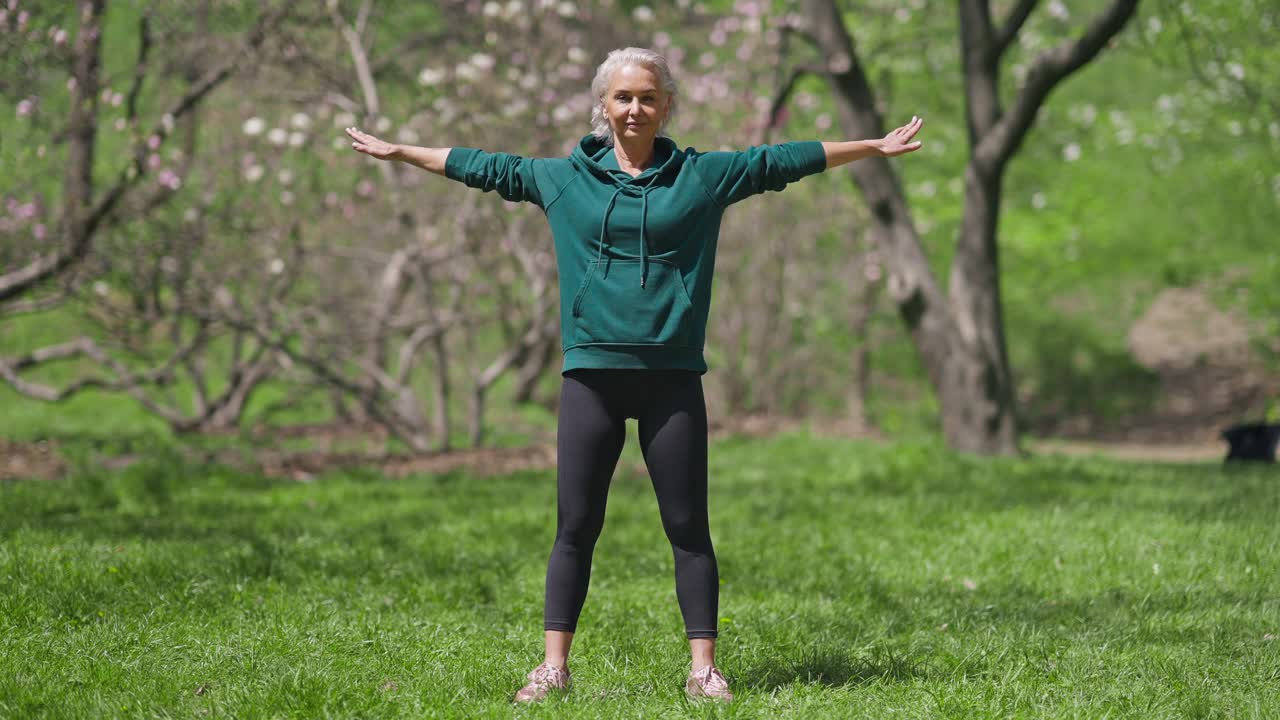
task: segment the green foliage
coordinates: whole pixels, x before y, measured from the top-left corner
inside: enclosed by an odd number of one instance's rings
[[[1118,423],[1152,400],[1153,382],[1126,353],[1124,334],[1154,296],[1165,287],[1205,287],[1219,304],[1249,319],[1260,355],[1280,367],[1280,255],[1272,248],[1280,218],[1280,121],[1276,121],[1277,7],[1261,0],[1151,1],[1100,59],[1065,81],[1050,98],[1006,178],[1000,223],[1002,284],[1015,377],[1040,391],[1026,415],[1088,411]],[[302,217],[316,246],[343,249],[389,232],[365,216],[382,213],[377,163],[353,162],[336,131],[348,122],[420,133],[422,144],[483,143],[492,149],[545,153],[587,129],[573,94],[586,90],[599,38],[570,14],[544,26],[565,36],[550,40],[489,18],[453,23],[451,6],[432,3],[373,3],[366,43],[370,49],[409,48],[378,66],[383,118],[358,117],[334,105],[286,100],[282,87],[326,87],[360,99],[347,51],[323,13],[319,25],[295,25],[292,37],[334,65],[308,70],[282,63],[219,90],[203,112],[194,145],[201,153],[174,198],[143,223],[115,227],[96,267],[108,298],[133,303],[140,269],[160,261],[192,212],[210,225],[207,265],[233,257],[261,270],[283,255],[271,233]],[[967,149],[955,11],[951,3],[871,1],[849,4],[846,18],[892,125],[918,113],[926,119],[923,151],[896,162],[933,267],[945,281],[961,218]],[[631,0],[612,7],[634,44],[653,44],[662,32],[686,84],[680,142],[706,148],[750,142],[753,113],[776,89],[774,46],[741,28],[778,29],[769,19],[797,10],[789,2],[745,3],[767,10],[759,27],[744,20],[718,44],[710,39],[744,3],[650,2],[660,21],[639,22]],[[0,165],[18,169],[0,180],[6,214],[32,203],[37,217],[0,229],[0,265],[13,265],[37,222],[51,233],[50,216],[59,199],[66,144],[49,140],[66,119],[66,47],[51,44],[56,30],[76,31],[76,11],[69,4],[31,4],[28,32],[0,37],[0,94],[11,108],[34,98],[33,112],[0,116]],[[221,47],[257,20],[257,3],[213,3],[207,24],[177,0],[162,3],[112,2],[104,30],[104,75],[111,94],[98,134],[97,178],[106,184],[119,172],[135,134],[116,128],[125,111],[113,95],[128,92],[143,8],[154,10],[158,72],[141,89],[139,114],[149,122],[186,88],[184,42],[207,28],[216,49],[196,58],[198,70],[221,58]],[[1,388],[0,435],[19,437],[157,428],[133,402],[91,394],[55,408],[38,407]],[[935,406],[909,341],[881,333],[873,350],[875,415],[893,432],[933,430]],[[787,398],[787,405],[836,412],[849,379],[838,374],[860,340],[834,310],[827,315],[796,317],[785,329],[799,341],[822,349],[832,390],[815,399]],[[1004,62],[1006,106],[1034,55],[1075,36],[1104,2],[1065,3],[1065,18],[1040,5]],[[838,138],[833,109],[820,78],[801,80],[776,139]],[[842,175],[798,183],[759,230],[775,236],[795,230],[797,218],[821,216],[835,193],[857,193]],[[0,331],[0,353],[6,356],[87,331],[72,311],[6,321]],[[855,252],[856,216],[834,221],[820,257],[834,261]],[[447,78],[479,52],[495,63],[491,73],[471,83],[421,80],[423,68]],[[433,177],[403,188],[411,203],[459,198]],[[832,309],[857,301],[844,286],[828,284],[813,293]],[[304,307],[323,295],[323,279],[305,275],[294,300]],[[591,56],[574,64],[585,77],[557,76],[569,45]],[[179,164],[181,127],[155,156],[166,167]],[[814,61],[804,43],[792,42],[786,63]],[[900,322],[886,306],[871,325],[887,332]],[[300,143],[271,141],[266,127],[305,136]],[[247,273],[226,280],[236,292],[262,281]],[[571,107],[571,120],[558,124],[537,115]],[[72,377],[77,365],[36,375],[51,380]],[[492,422],[493,431],[513,443],[525,435]],[[310,405],[287,417],[320,418],[325,409]],[[447,31],[447,40],[421,47],[412,40]],[[507,119],[501,113],[519,101],[533,105]],[[736,54],[750,34],[754,50],[745,61]],[[352,263],[339,277],[355,277],[369,268]],[[535,69],[528,88],[508,80]],[[262,134],[245,134],[251,117],[262,122]],[[496,332],[485,327],[479,345],[493,344]],[[304,84],[312,70],[324,77],[320,86]],[[734,349],[711,347],[712,359]],[[354,19],[355,3],[338,3]]]
[[[1276,574],[1267,570],[1280,545],[1274,519],[1280,488],[1267,470],[1145,465],[1055,457],[992,461],[955,456],[930,445],[872,446],[788,434],[767,441],[738,437],[712,445],[711,516],[721,580],[719,660],[740,700],[714,714],[729,717],[958,717],[1269,717],[1277,714]],[[457,473],[390,480],[372,472],[335,473],[307,483],[283,482],[183,461],[158,451],[125,471],[83,468],[66,482],[18,481],[0,488],[0,716],[510,717],[509,696],[541,656],[544,571],[555,523],[554,473],[547,471],[486,478]],[[520,711],[537,717],[700,717],[713,710],[686,709],[680,690],[689,659],[671,576],[671,556],[632,432],[614,484],[604,533],[596,549],[592,585],[571,657],[576,686],[565,702]]]

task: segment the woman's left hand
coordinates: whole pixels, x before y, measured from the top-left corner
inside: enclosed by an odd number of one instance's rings
[[[912,142],[913,138],[922,126],[923,119],[914,115],[911,122],[892,131],[879,142],[879,152],[884,157],[894,157],[915,151],[921,147],[922,143],[918,141]]]

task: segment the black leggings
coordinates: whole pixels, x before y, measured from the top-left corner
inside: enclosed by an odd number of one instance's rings
[[[624,443],[626,418],[637,418],[641,448],[656,492],[662,523],[673,550],[677,596],[688,639],[717,637],[718,571],[709,531],[707,501],[707,417],[699,372],[674,370],[579,370],[564,373],[558,418],[557,531],[547,570],[544,629],[574,632],[588,589],[593,550],[603,526],[609,485]]]

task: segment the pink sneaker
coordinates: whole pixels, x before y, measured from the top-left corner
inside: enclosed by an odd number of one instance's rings
[[[553,690],[568,691],[571,681],[571,674],[567,667],[561,669],[544,661],[526,676],[530,682],[519,690],[514,697],[514,702],[523,703],[538,701],[546,697]]]
[[[691,671],[686,681],[686,696],[692,700],[704,698],[710,698],[726,702],[732,702],[733,696],[729,690],[727,680],[716,666],[710,665],[696,671]]]

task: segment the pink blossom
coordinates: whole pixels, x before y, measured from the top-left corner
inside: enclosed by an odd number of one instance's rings
[[[147,142],[148,147],[153,150],[158,149],[161,143],[161,139],[159,135],[152,134],[148,139]]]
[[[62,45],[66,42],[68,35],[67,31],[62,28],[58,28],[53,36],[53,41],[56,47]]]
[[[367,197],[373,194],[374,188],[373,182],[366,178],[359,181],[357,185],[357,193],[363,197]]]
[[[27,11],[23,10],[17,15],[17,29],[19,32],[24,31],[30,16]]]
[[[754,52],[754,47],[748,43],[744,43],[737,48],[736,56],[739,60],[744,62],[750,60]]]
[[[160,155],[153,153],[148,156],[147,164],[148,168],[152,170],[158,169],[162,161]]]
[[[18,206],[16,214],[17,219],[26,220],[33,218],[35,216],[37,208],[34,202],[28,202]]]
[[[166,168],[159,173],[158,181],[161,185],[171,190],[176,191],[181,185],[181,181],[178,175],[171,170]]]
[[[22,99],[17,105],[17,113],[18,117],[23,117],[31,114],[34,104],[30,99]]]
[[[43,240],[46,235],[46,225],[39,223],[32,227],[32,235],[37,240]]]
[[[70,77],[67,79],[66,86],[68,91],[73,92],[77,87],[77,81],[75,77]]]

